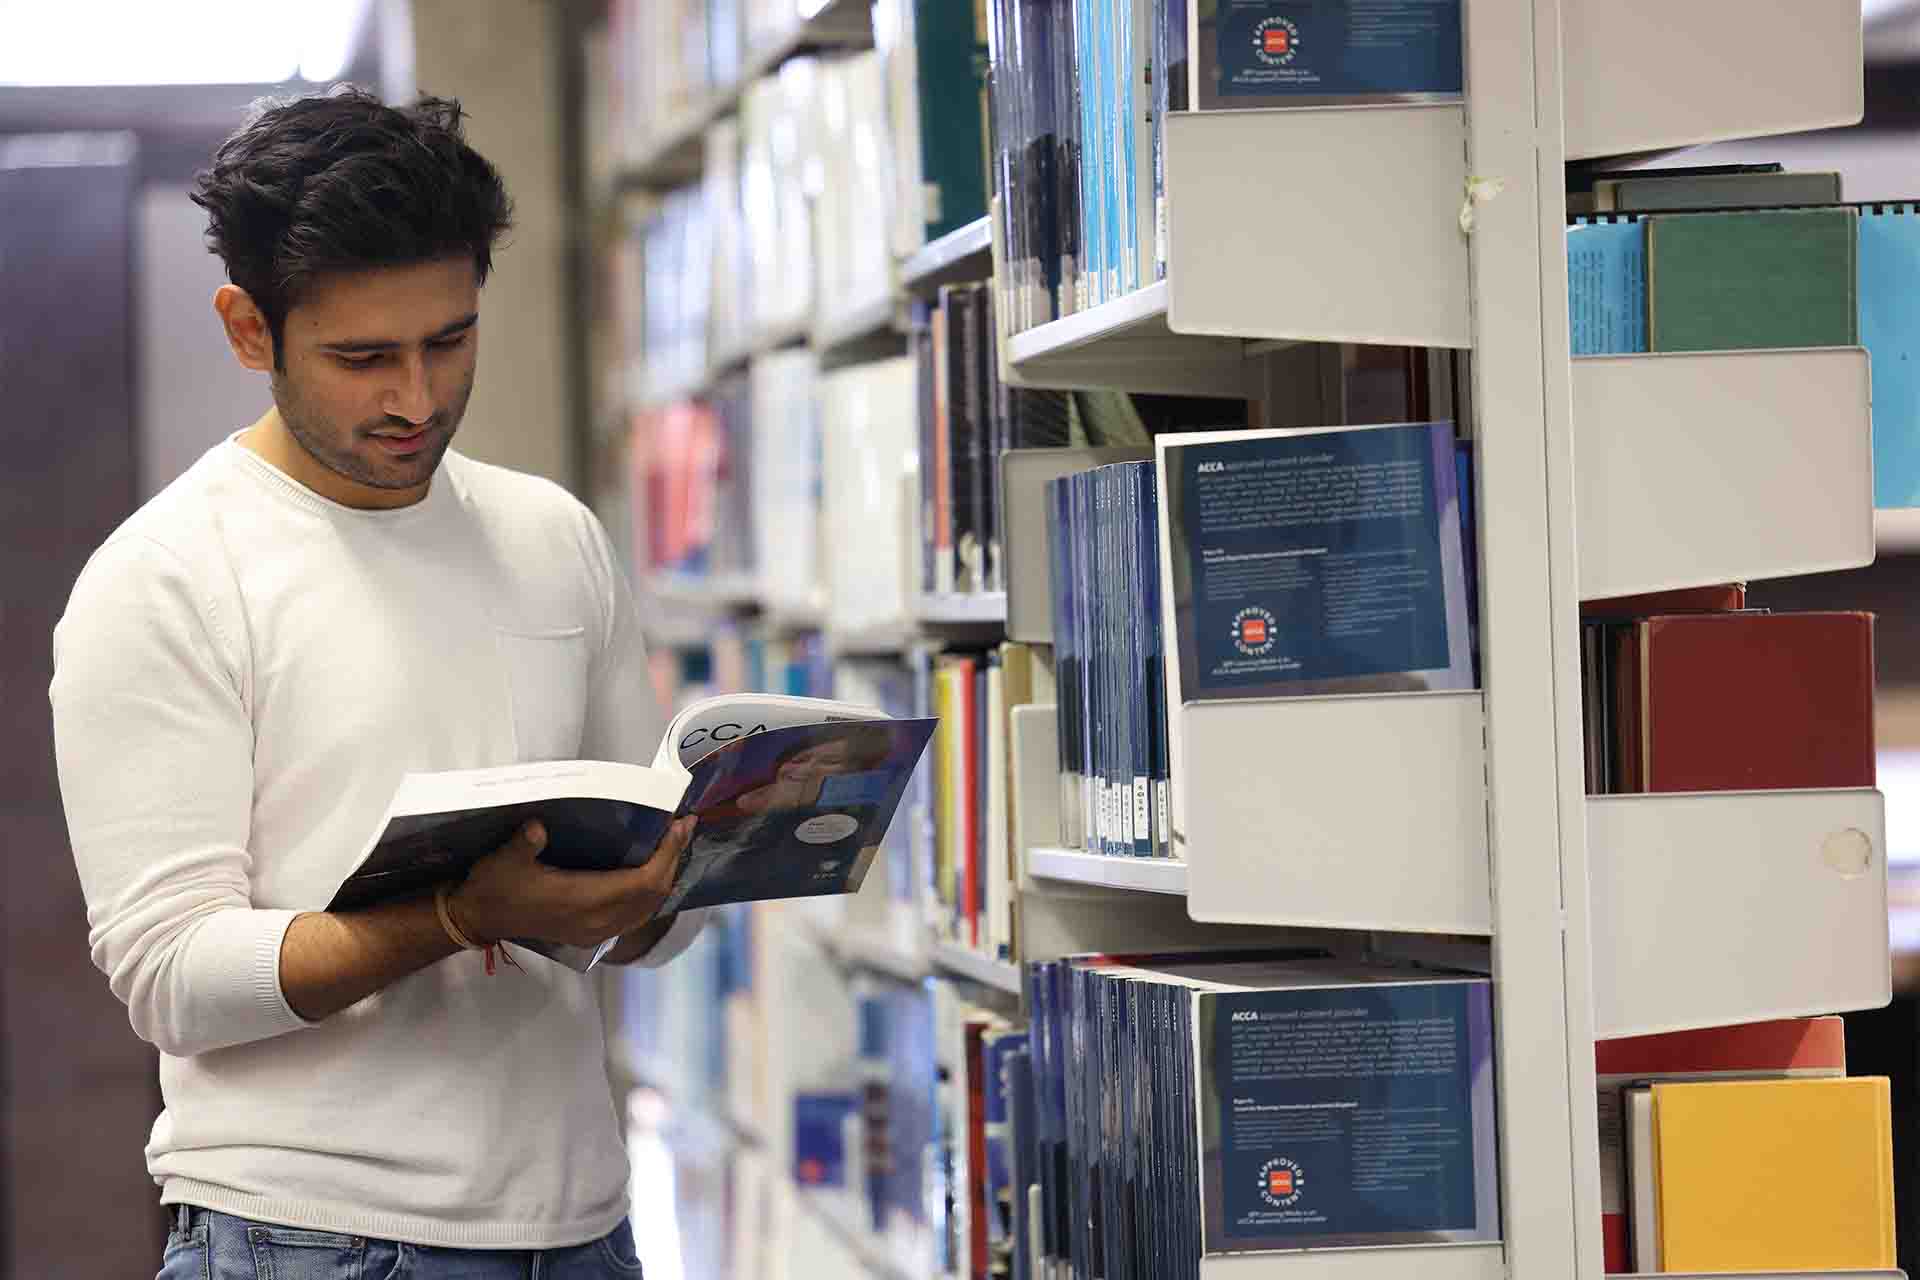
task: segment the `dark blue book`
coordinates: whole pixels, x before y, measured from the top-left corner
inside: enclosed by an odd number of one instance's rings
[[[1038,1104],[1031,1038],[1028,1047],[1009,1052],[1004,1065],[1009,1103],[1012,1156],[1011,1200],[1012,1220],[1010,1271],[1012,1280],[1035,1280],[1032,1267],[1033,1247],[1039,1227],[1031,1210],[1031,1191],[1038,1183]]]
[[[1473,688],[1474,676],[1458,467],[1452,423],[1437,423],[1292,431],[1204,432],[1158,437],[1163,486],[1159,495],[1171,550],[1175,631],[1167,637],[1178,678],[1178,703],[1223,699]]]
[[[1192,86],[1199,108],[1212,110],[1460,99],[1464,86],[1462,0],[1217,0],[1193,5],[1192,59],[1197,64]]]
[[[995,1274],[1009,1269],[1014,1237],[1014,1136],[1012,1128],[1012,1101],[1007,1073],[1007,1060],[1011,1054],[1028,1051],[1029,1033],[1024,1030],[988,1031],[983,1039],[985,1181],[988,1243]]]
[[[598,871],[644,866],[672,823],[690,815],[697,825],[661,910],[663,914],[729,903],[858,892],[936,724],[932,719],[894,720],[874,709],[816,699],[739,694],[700,702],[674,718],[652,767],[596,761],[556,761],[405,776],[354,871],[340,885],[327,909],[344,912],[415,895],[456,879],[535,819],[548,836],[539,861],[561,870]],[[531,939],[514,944],[584,971],[603,958],[617,938],[594,948],[562,947]]]
[[[792,1174],[795,1183],[804,1188],[836,1188],[845,1186],[847,1176],[846,1121],[860,1110],[860,1100],[856,1095],[843,1092],[802,1092],[794,1095],[794,1163]]]

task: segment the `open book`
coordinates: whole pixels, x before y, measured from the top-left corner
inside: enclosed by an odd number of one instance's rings
[[[697,814],[697,828],[661,914],[736,902],[857,892],[938,721],[892,719],[874,708],[819,699],[741,693],[702,700],[673,718],[651,767],[581,760],[405,775],[361,859],[328,906],[340,912],[408,896],[463,875],[472,864],[507,841],[520,826],[537,817],[548,831],[541,861],[565,869],[600,870],[643,865],[673,820]],[[614,944],[585,949],[517,939],[517,944],[582,970],[591,968]]]

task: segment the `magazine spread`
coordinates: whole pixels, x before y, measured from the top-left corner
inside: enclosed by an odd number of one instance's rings
[[[673,718],[652,767],[593,761],[556,761],[405,776],[367,849],[328,907],[343,912],[414,894],[459,876],[536,817],[548,831],[541,861],[564,870],[603,870],[644,865],[671,822],[688,813],[697,816],[696,830],[661,914],[728,903],[857,892],[938,721],[890,719],[875,709],[828,700],[737,694],[697,702]],[[612,948],[563,948],[528,940],[515,943],[584,970]]]

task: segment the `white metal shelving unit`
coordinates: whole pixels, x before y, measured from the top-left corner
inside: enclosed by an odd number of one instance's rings
[[[1204,1278],[1511,1276],[1597,1280],[1603,1273],[1593,1045],[1596,1037],[1875,1006],[1888,993],[1884,809],[1875,791],[1589,797],[1584,794],[1578,606],[1581,599],[1865,565],[1878,547],[1920,550],[1920,515],[1872,513],[1870,407],[1864,352],[1854,349],[1569,359],[1562,172],[1569,158],[1847,123],[1862,111],[1858,12],[1838,4],[1814,14],[1788,0],[1702,0],[1678,13],[1651,0],[1477,0],[1467,7],[1467,105],[1173,115],[1166,131],[1168,278],[1138,293],[1012,336],[1002,345],[1010,375],[1024,383],[1244,395],[1248,357],[1301,340],[1472,347],[1482,565],[1484,692],[1176,707],[1175,827],[1184,862],[1104,858],[1042,846],[1024,851],[1022,889],[1107,896],[1062,899],[1066,946],[1117,896],[1181,895],[1194,920],[1289,926],[1489,938],[1496,993],[1504,1243],[1500,1246],[1206,1258]],[[1794,81],[1748,75],[1767,22],[1804,20],[1795,40],[1823,64]],[[1034,734],[1017,785],[1047,786],[1045,734]],[[1624,20],[1660,34],[1657,54],[1611,36]],[[1811,933],[1834,942],[1826,956],[1767,942]],[[1284,182],[1246,157],[1285,157]]]
[[[1869,386],[1860,349],[1569,358],[1563,178],[1566,160],[1846,123],[1863,109],[1857,6],[1769,0],[1474,0],[1466,6],[1467,103],[1178,114],[1167,120],[1168,275],[1162,282],[1002,341],[1002,370],[1017,384],[1246,397],[1261,387],[1256,358],[1304,342],[1373,342],[1473,349],[1485,691],[1177,707],[1179,860],[1105,858],[1038,843],[1021,852],[1018,882],[1022,960],[1082,950],[1175,946],[1199,920],[1226,940],[1335,929],[1488,955],[1495,980],[1503,1243],[1205,1258],[1202,1280],[1602,1280],[1594,1038],[1877,1005],[1888,988],[1884,802],[1874,790],[1589,797],[1584,794],[1578,605],[1581,599],[1865,565],[1877,550],[1920,552],[1920,512],[1872,512]],[[877,930],[847,929],[820,939],[840,962],[913,982],[938,972],[1017,994],[1019,968],[935,941],[910,949]],[[1006,596],[919,598],[899,624],[828,636],[834,653],[897,653],[940,631],[1006,625]],[[1014,713],[1012,805],[1022,832],[1059,829],[1050,710],[1034,707]],[[982,274],[999,230],[985,221],[959,229],[900,265],[907,292]],[[829,357],[894,332],[904,303],[894,296],[829,316],[806,339]],[[748,592],[667,584],[666,596],[714,609],[750,606]],[[732,104],[723,100],[661,143],[666,161]],[[1753,73],[1781,61],[1781,32],[1791,33],[1791,76]],[[1815,502],[1800,500],[1815,466],[1834,481]],[[1777,941],[1814,935],[1826,953]],[[1826,1273],[1891,1280],[1897,1272]]]

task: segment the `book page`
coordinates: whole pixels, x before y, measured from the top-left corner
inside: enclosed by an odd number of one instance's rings
[[[878,708],[823,699],[759,694],[734,694],[701,700],[680,712],[670,724],[655,761],[655,768],[675,766],[690,771],[699,760],[732,742],[777,728],[847,721],[888,719]]]

